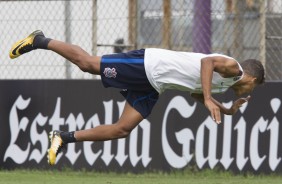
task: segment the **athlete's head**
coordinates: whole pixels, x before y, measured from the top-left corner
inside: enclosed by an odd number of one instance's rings
[[[257,86],[264,83],[265,78],[264,75],[264,68],[260,61],[253,59],[249,59],[240,63],[241,67],[242,66],[244,73],[243,79],[232,87],[234,90],[237,96],[240,96],[251,93],[254,89]]]
[[[257,85],[262,84],[264,83],[265,79],[265,73],[264,68],[261,62],[255,59],[249,59],[240,63],[241,67],[242,66],[244,73],[253,77],[256,78],[255,82]]]

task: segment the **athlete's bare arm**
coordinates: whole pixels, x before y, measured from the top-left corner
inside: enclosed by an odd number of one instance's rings
[[[211,96],[211,83],[212,79],[213,71],[217,72],[223,77],[229,77],[236,76],[240,73],[239,67],[236,61],[235,60],[224,57],[219,56],[215,56],[213,57],[207,57],[202,59],[201,62],[201,80],[203,92],[203,99],[202,101],[204,104],[209,110],[211,114],[211,116],[216,123],[221,123],[221,116],[220,112],[226,113],[229,114],[230,112]]]

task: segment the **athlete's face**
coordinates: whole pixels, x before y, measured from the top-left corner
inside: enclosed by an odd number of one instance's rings
[[[256,82],[256,78],[248,75],[245,75],[243,79],[236,85],[233,87],[233,91],[234,90],[236,95],[238,96],[247,95],[245,94],[250,94],[258,84]]]
[[[234,90],[236,95],[238,96],[247,95],[245,94],[250,94],[254,89],[257,85],[257,84],[253,82],[251,83],[245,84],[240,87],[241,88],[235,89]]]

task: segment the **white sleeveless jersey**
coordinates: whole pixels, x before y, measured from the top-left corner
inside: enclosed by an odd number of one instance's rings
[[[220,56],[232,59],[234,58],[219,54],[206,54],[187,52],[179,52],[161,49],[154,48],[150,48],[145,50],[145,55],[144,62],[146,74],[149,81],[152,86],[160,93],[161,93],[168,89],[175,89],[185,91],[189,91],[192,93],[202,93],[202,89],[200,72],[201,68],[201,59],[206,57],[215,56]],[[224,78],[220,76],[218,72],[213,72],[211,93],[221,93],[225,92],[228,88],[238,81],[242,79],[243,75],[235,77],[228,78]],[[242,68],[238,62],[238,65],[243,74]]]

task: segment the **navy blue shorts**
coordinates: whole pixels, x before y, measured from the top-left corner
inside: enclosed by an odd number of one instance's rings
[[[152,87],[148,80],[145,72],[144,63],[144,55],[145,49],[136,50],[125,53],[121,53],[102,56],[100,69],[102,82],[105,87],[113,87],[117,88],[122,89],[121,93],[125,98],[130,105],[134,108],[145,118],[151,113],[153,107],[158,99],[159,95],[157,91]]]

